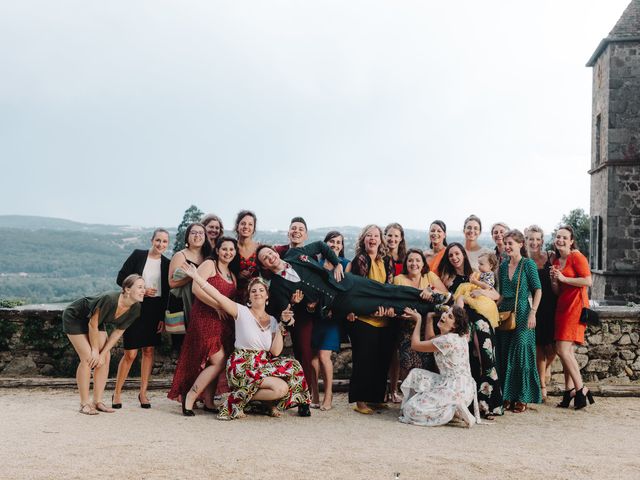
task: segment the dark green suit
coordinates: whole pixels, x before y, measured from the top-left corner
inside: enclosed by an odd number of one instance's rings
[[[420,299],[420,290],[412,287],[384,284],[348,273],[340,283],[333,278],[333,272],[326,269],[315,258],[319,253],[329,262],[335,266],[339,264],[338,256],[323,242],[318,241],[303,247],[289,249],[282,259],[291,265],[300,278],[301,282],[292,282],[277,274],[273,276],[269,290],[269,312],[278,316],[288,305],[294,292],[300,289],[304,294],[306,303],[318,302],[317,310],[321,316],[326,316],[330,310],[336,315],[343,317],[349,313],[360,315],[371,315],[381,306],[388,308],[393,307],[398,315],[407,307],[414,308],[424,314],[433,310],[433,304]]]

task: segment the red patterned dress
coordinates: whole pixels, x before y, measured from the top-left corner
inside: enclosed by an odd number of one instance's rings
[[[201,301],[196,296],[191,309],[189,325],[181,350],[173,380],[171,389],[168,394],[168,398],[180,401],[182,396],[190,389],[200,373],[207,365],[208,359],[223,347],[227,356],[233,351],[234,341],[234,320],[229,317],[221,318],[215,309]],[[208,278],[207,282],[216,288],[224,295],[230,298],[234,297],[236,293],[236,288],[234,284],[226,281],[219,272],[214,276]],[[217,393],[223,393],[229,391],[224,370],[218,378]]]

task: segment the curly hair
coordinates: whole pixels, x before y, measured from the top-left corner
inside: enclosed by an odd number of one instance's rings
[[[456,333],[461,336],[466,335],[469,331],[469,323],[467,314],[464,308],[457,306],[453,306],[451,311],[455,319],[455,323],[451,333]]]
[[[357,240],[356,245],[355,254],[356,256],[363,255],[367,255],[366,249],[364,243],[365,237],[369,230],[373,229],[377,229],[379,233],[381,242],[378,248],[376,258],[383,258],[388,254],[388,250],[384,236],[383,230],[377,225],[373,224],[369,224],[363,228]]]

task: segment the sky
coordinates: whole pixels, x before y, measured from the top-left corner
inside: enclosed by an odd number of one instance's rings
[[[584,66],[602,38],[612,29],[630,0],[453,1],[174,1],[0,0],[0,159],[2,175],[0,214],[41,215],[92,223],[175,227],[190,204],[221,216],[228,226],[241,208],[255,210],[259,229],[286,229],[291,216],[304,215],[310,228],[398,221],[407,228],[426,229],[433,219],[443,219],[451,230],[461,230],[464,218],[474,212],[488,225],[499,220],[521,229],[534,222],[550,231],[573,208],[589,209],[591,133],[591,69]]]

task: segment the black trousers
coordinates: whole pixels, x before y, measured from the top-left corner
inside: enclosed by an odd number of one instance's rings
[[[389,326],[383,327],[374,327],[362,321],[357,320],[351,324],[350,334],[352,349],[352,372],[349,387],[349,402],[363,402],[380,403],[384,402],[387,383],[387,378],[394,345],[393,329]]]

